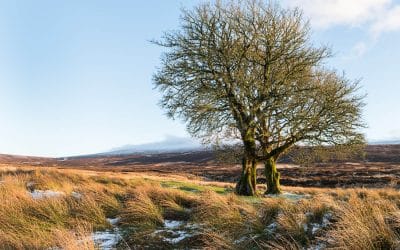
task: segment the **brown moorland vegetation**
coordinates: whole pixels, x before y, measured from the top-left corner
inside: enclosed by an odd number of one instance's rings
[[[81,157],[53,158],[46,158],[0,155],[0,166],[35,166],[52,167],[56,169],[80,169],[100,171],[109,171],[127,173],[148,173],[164,175],[178,175],[188,177],[197,177],[215,181],[230,182],[236,182],[241,170],[240,165],[221,163],[216,161],[214,151],[195,151],[191,152],[159,153],[140,153],[128,155],[96,155]],[[312,164],[306,167],[300,167],[286,157],[277,165],[281,175],[281,184],[288,186],[315,187],[392,187],[397,188],[400,184],[400,145],[368,145],[365,150],[365,158],[361,160],[346,160]],[[259,183],[264,183],[263,167],[259,166],[257,174]]]
[[[116,239],[113,243],[117,249],[140,249],[146,247],[152,249],[184,249],[191,248],[226,249],[393,249],[399,248],[400,216],[400,193],[394,188],[367,189],[363,188],[316,188],[283,186],[284,194],[277,196],[242,197],[233,194],[234,183],[222,182],[208,182],[196,177],[170,174],[102,172],[97,171],[70,169],[57,170],[53,168],[32,166],[18,167],[2,166],[0,174],[0,192],[2,201],[0,205],[0,249],[92,249],[103,246],[108,240],[98,236],[110,235]]]

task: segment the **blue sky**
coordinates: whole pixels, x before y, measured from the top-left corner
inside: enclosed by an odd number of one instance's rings
[[[0,1],[0,153],[48,156],[59,156],[91,153],[103,151],[126,144],[139,144],[163,140],[167,136],[186,136],[185,127],[181,122],[167,119],[157,103],[160,96],[154,89],[150,79],[157,67],[162,50],[148,41],[160,37],[163,31],[170,30],[178,27],[181,6],[189,7],[201,1],[121,1],[66,1],[39,1],[14,1]],[[364,119],[369,127],[365,131],[367,138],[374,140],[400,138],[400,83],[400,70],[398,60],[400,53],[400,1],[378,0],[284,0],[283,5],[304,7],[306,17],[310,19],[313,29],[314,44],[330,44],[336,56],[327,62],[327,66],[345,71],[349,79],[362,78],[362,91],[368,93],[364,115]]]

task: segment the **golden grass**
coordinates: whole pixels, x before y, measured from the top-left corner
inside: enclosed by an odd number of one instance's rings
[[[342,249],[345,247],[353,249],[398,249],[400,244],[399,239],[400,219],[399,208],[395,203],[381,198],[378,192],[373,192],[363,191],[362,193],[358,192],[351,192],[347,202],[342,202],[338,208],[338,221],[335,225],[335,230],[329,231],[327,237],[332,239],[332,247],[335,249]]]
[[[134,226],[132,227],[150,228],[152,229],[163,224],[163,219],[160,208],[155,205],[148,195],[144,191],[139,190],[131,194],[129,200],[125,203],[125,207],[122,212],[121,215],[122,220],[122,224],[129,225]]]
[[[106,219],[105,213],[112,207],[116,207],[113,186],[108,187],[107,191],[103,189],[93,180],[91,184],[87,179],[77,175],[65,174],[59,171],[41,170],[33,171],[19,171],[13,172],[7,171],[1,173],[0,196],[1,201],[0,206],[0,249],[40,249],[58,246],[67,249],[93,249],[93,242],[84,239],[88,238],[93,229],[102,229],[110,226]],[[64,195],[39,199],[33,199],[29,193],[34,189],[60,191]],[[82,200],[71,196],[72,190],[82,190]]]
[[[302,249],[319,245],[332,249],[398,249],[400,245],[400,192],[395,189],[331,189],[284,187],[285,192],[308,195],[296,201],[282,197],[263,197],[253,198],[239,197],[230,192],[216,193],[226,188],[230,188],[232,184],[206,182],[171,176],[167,178],[141,174],[98,173],[86,171],[54,170],[47,168],[23,168],[9,169],[0,172],[0,249],[43,249],[57,247],[64,249],[94,249],[95,246],[90,236],[93,231],[112,228],[105,218],[121,217],[118,227],[122,229],[123,245],[140,248],[148,247],[169,249],[187,246],[206,249]],[[154,232],[163,228],[165,220],[178,220],[185,224],[197,225],[197,229],[191,231],[188,237],[175,244],[168,242]],[[62,192],[60,196],[38,199],[33,199],[29,193],[33,190],[50,190]],[[79,193],[80,197],[75,197],[72,192]]]
[[[222,196],[210,191],[208,191],[202,194],[201,201],[194,209],[193,214],[193,220],[199,223],[205,224],[207,229],[211,229],[217,232],[224,232],[225,236],[234,239],[251,232],[261,230],[259,229],[263,226],[258,218],[256,208],[249,203],[240,199],[240,198],[233,194],[226,196]]]

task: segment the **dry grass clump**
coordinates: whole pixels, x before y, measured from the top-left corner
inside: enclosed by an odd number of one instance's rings
[[[72,197],[65,198],[68,202],[69,222],[70,227],[74,227],[74,225],[80,224],[80,221],[90,222],[94,230],[99,230],[104,229],[109,227],[109,223],[106,221],[106,217],[105,212],[101,207],[101,205],[97,202],[90,196],[86,196],[86,197],[79,199]]]
[[[121,224],[128,226],[137,227],[142,229],[144,228],[148,228],[152,229],[163,224],[163,219],[161,211],[158,206],[154,204],[152,200],[144,190],[134,190],[126,202],[124,207],[121,213]]]
[[[364,191],[364,193],[356,192],[351,193],[348,202],[340,203],[338,215],[339,219],[335,225],[335,229],[329,231],[326,237],[333,249],[342,249],[346,248],[353,249],[398,249],[400,246],[400,219],[399,215],[400,211],[398,206],[393,202],[382,198],[378,192],[368,191]],[[383,197],[388,197],[385,193]]]
[[[163,228],[164,223],[164,219],[183,220],[187,220],[190,216],[190,211],[188,209],[196,199],[189,194],[179,190],[164,188],[158,183],[135,182],[135,187],[129,191],[120,214],[121,220],[120,224],[125,228],[125,236],[127,244],[135,248],[166,249],[173,249],[173,245],[164,241],[161,235],[154,234],[155,231]]]
[[[124,191],[118,189],[114,190],[112,186],[108,187],[102,187],[97,184],[85,186],[78,189],[74,189],[75,194],[76,193],[83,198],[74,199],[80,204],[82,200],[90,204],[90,202],[98,207],[103,212],[106,217],[112,218],[116,217],[119,212],[122,208],[122,201],[126,194],[126,190]]]
[[[258,216],[256,208],[249,203],[240,199],[235,194],[229,194],[225,196],[219,195],[211,191],[207,191],[202,194],[200,203],[193,209],[193,220],[204,225],[204,227],[208,228],[217,232],[224,232],[225,235],[234,239],[252,232],[262,230],[262,224]]]
[[[311,189],[315,196],[309,196],[308,189],[300,189],[296,194],[306,194],[307,196],[298,200],[297,199],[283,198],[286,196],[278,197],[270,197],[263,199],[261,205],[259,205],[259,215],[264,227],[264,231],[256,236],[252,245],[258,247],[269,249],[302,249],[307,248],[317,243],[319,237],[324,235],[331,227],[336,209],[336,204],[333,197],[322,193],[315,189]]]
[[[305,226],[307,221],[307,218],[302,206],[297,206],[296,204],[286,203],[284,207],[282,208],[281,213],[278,217],[276,223],[278,224],[278,228],[283,237],[287,239],[293,239],[300,244],[304,245],[308,244],[307,229]]]
[[[181,242],[181,245],[186,246],[191,246],[192,249],[235,249],[237,248],[229,238],[229,237],[224,234],[225,233],[218,232],[220,233],[210,230],[205,230],[198,233],[192,237],[188,238]]]
[[[285,199],[278,198],[267,198],[265,199],[264,199],[259,209],[259,215],[260,219],[263,224],[263,225],[267,226],[276,221],[280,211],[282,210],[282,204],[286,202]]]
[[[193,207],[197,205],[199,201],[199,197],[193,194],[179,190],[163,188],[159,185],[152,185],[151,187],[147,187],[147,192],[149,196],[160,209],[162,213],[164,219],[177,220],[189,220],[191,216],[191,212]]]
[[[82,224],[89,222],[96,225],[97,221],[84,220],[75,215],[70,209],[68,200],[63,197],[39,200],[34,200],[27,196],[25,197],[7,197],[6,202],[0,204],[0,249],[41,249],[60,245],[65,241],[60,241],[61,236],[67,239],[75,239],[70,230]],[[93,212],[86,207],[83,207],[82,210],[88,214]]]
[[[107,207],[119,207],[114,200],[114,189],[111,184],[107,189],[98,186],[95,182],[81,176],[63,173],[52,170],[18,170],[14,171],[0,172],[1,179],[0,188],[0,230],[0,249],[44,249],[54,247],[60,247],[64,249],[93,249],[94,247],[90,234],[94,230],[106,228],[110,226],[106,219]],[[37,189],[59,192],[53,196],[33,198],[30,193]],[[71,195],[71,190],[79,190],[75,196]]]
[[[66,231],[68,230],[54,230],[54,235],[57,240],[55,246],[64,250],[76,250],[80,249],[85,250],[94,250],[95,246],[93,241],[90,236],[92,230],[91,226],[84,223],[81,223],[72,230]]]
[[[400,212],[396,198],[400,196],[398,190],[388,189],[375,190],[371,189],[342,189],[314,190],[314,197],[294,202],[283,201],[277,205],[272,201],[266,201],[268,209],[264,209],[264,221],[268,222],[275,221],[277,225],[268,237],[260,237],[260,244],[264,247],[270,249],[300,249],[314,246],[321,249],[398,249],[400,245]],[[268,203],[272,206],[270,209]]]
[[[189,218],[189,209],[197,202],[197,198],[191,195],[179,190],[163,188],[160,184],[152,183],[151,184],[145,183],[141,183],[130,191],[126,199],[124,207],[121,214],[122,223],[138,227],[149,227],[153,228],[162,225],[164,219],[186,220]]]
[[[73,192],[74,187],[85,184],[85,178],[78,175],[70,174],[55,170],[49,169],[36,169],[30,173],[28,178],[26,181],[27,188],[31,190],[37,189],[42,190],[55,190],[62,191],[68,193]]]
[[[147,183],[143,182],[136,185],[134,189],[130,191],[127,200],[128,202],[138,194],[147,195],[151,201],[159,210],[162,215],[164,219],[177,219],[181,220],[188,219],[188,214],[189,210],[195,206],[199,201],[198,197],[193,194],[179,190],[170,188],[165,188],[160,185],[160,183]]]
[[[300,250],[304,249],[295,239],[288,237],[283,237],[279,235],[278,235],[272,240],[264,240],[260,241],[257,245],[259,249],[279,250]]]
[[[156,247],[166,249],[173,249],[185,246],[196,247],[204,249],[230,249],[234,248],[233,242],[235,238],[252,231],[256,225],[261,227],[261,223],[257,219],[257,212],[255,208],[232,194],[225,196],[221,195],[209,190],[194,194],[189,192],[163,187],[159,184],[148,184],[142,183],[130,191],[121,214],[121,224],[129,228],[126,233],[126,237],[129,245],[139,247]],[[177,245],[173,245],[164,241],[160,236],[153,233],[157,230],[163,229],[165,219],[184,221],[188,223],[193,223],[199,227],[195,233],[183,240]]]
[[[25,186],[25,182],[28,176],[23,172],[19,175],[15,176],[3,176],[0,188],[0,198],[2,201],[0,204],[0,248],[5,249],[20,248],[38,248],[42,245],[52,244],[50,239],[47,243],[44,239],[44,235],[51,234],[51,228],[61,228],[65,222],[64,218],[68,217],[66,210],[66,204],[64,200],[60,199],[49,200],[47,199],[40,202],[32,199],[27,193]]]

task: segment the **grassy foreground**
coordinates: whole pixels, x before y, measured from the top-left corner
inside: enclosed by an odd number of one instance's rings
[[[188,249],[192,248],[221,249],[397,249],[400,245],[400,193],[394,189],[325,189],[284,187],[285,194],[278,196],[250,198],[237,196],[232,193],[232,184],[220,183],[186,179],[182,177],[164,177],[116,173],[111,177],[106,174],[55,170],[43,168],[29,169],[0,169],[0,249],[96,249],[101,247],[96,240],[96,235],[100,232],[114,233],[118,239],[112,247],[119,249]]]

